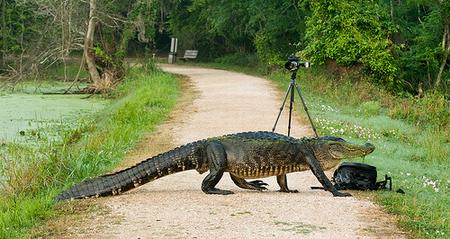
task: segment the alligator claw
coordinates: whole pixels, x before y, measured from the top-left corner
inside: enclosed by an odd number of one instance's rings
[[[267,186],[269,185],[261,180],[253,180],[255,181],[251,181],[247,183],[250,184],[253,188],[254,186],[256,190],[267,190],[267,188],[263,186]]]
[[[292,193],[296,193],[300,192],[297,190],[293,190],[287,189],[289,190],[284,190],[280,189],[279,192]]]
[[[254,180],[249,182],[247,183],[249,183],[256,186],[256,185],[263,186],[268,186],[268,184],[261,180]]]
[[[213,188],[212,189],[206,190],[205,193],[209,194],[224,195],[234,194],[234,192],[228,190],[224,190]]]
[[[345,192],[334,191],[336,192],[332,192],[334,197],[346,197],[353,196],[349,193]]]

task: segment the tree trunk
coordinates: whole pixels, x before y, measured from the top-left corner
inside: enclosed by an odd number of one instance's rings
[[[7,36],[6,27],[6,0],[2,0],[2,8],[1,12],[2,18],[2,24],[1,28],[2,28],[1,47],[0,52],[1,50],[0,59],[0,73],[5,67],[5,60],[4,60],[6,52],[6,46],[7,48],[6,41],[6,34]]]
[[[434,88],[437,89],[440,85],[441,79],[442,81],[442,76],[445,66],[447,63],[448,56],[450,49],[450,45],[446,51],[445,49],[445,51],[440,68],[437,76]]]
[[[440,83],[442,79],[442,75],[444,70],[447,63],[448,55],[450,51],[450,29],[447,13],[443,13],[444,27],[444,31],[442,41],[442,46],[444,54],[442,60],[441,65],[439,69],[438,75],[437,75],[434,87],[437,90],[440,85]]]
[[[96,66],[95,61],[95,54],[93,51],[93,45],[96,23],[95,17],[96,5],[96,1],[94,0],[90,0],[89,19],[88,26],[85,37],[84,46],[84,56],[88,71],[91,79],[95,85],[102,80]]]

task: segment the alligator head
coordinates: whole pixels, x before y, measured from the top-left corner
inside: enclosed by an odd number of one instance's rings
[[[341,159],[358,157],[362,157],[369,154],[373,152],[375,148],[375,146],[369,143],[363,144],[365,145],[360,145],[348,142],[341,138],[332,136],[324,136],[316,139],[313,144],[312,148],[317,159],[321,165],[325,169],[330,169],[334,167],[339,163]]]

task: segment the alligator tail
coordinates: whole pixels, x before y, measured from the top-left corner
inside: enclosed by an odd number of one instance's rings
[[[205,165],[203,161],[203,141],[198,141],[174,149],[143,161],[131,167],[115,173],[105,175],[84,181],[63,192],[56,197],[56,201],[61,201],[71,199],[106,196],[119,194],[139,186],[146,183],[174,173],[189,170],[196,169],[200,172]]]

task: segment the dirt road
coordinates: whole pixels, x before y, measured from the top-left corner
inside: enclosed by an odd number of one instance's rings
[[[99,199],[90,199],[89,203],[96,203],[104,206],[105,210],[83,216],[83,225],[69,226],[67,230],[68,235],[84,238],[399,238],[404,237],[393,223],[392,218],[371,202],[353,197],[343,198],[335,198],[328,192],[308,189],[312,186],[321,186],[311,172],[295,173],[287,176],[290,188],[300,190],[295,194],[279,193],[275,178],[264,179],[270,186],[267,192],[244,191],[234,185],[226,173],[217,188],[233,190],[236,194],[226,196],[206,195],[199,188],[204,175],[200,175],[195,171],[188,171],[166,177],[142,186],[137,189],[122,195]],[[139,161],[157,152],[148,151],[144,148],[158,148],[162,150],[203,138],[235,132],[259,130],[271,130],[283,97],[267,80],[232,72],[182,66],[162,66],[166,71],[187,76],[196,94],[190,104],[185,104],[172,119],[144,144],[141,151],[133,153],[132,159]],[[312,134],[311,130],[297,119],[294,119],[292,135],[299,137]],[[287,109],[276,131],[286,134],[287,118]]]

